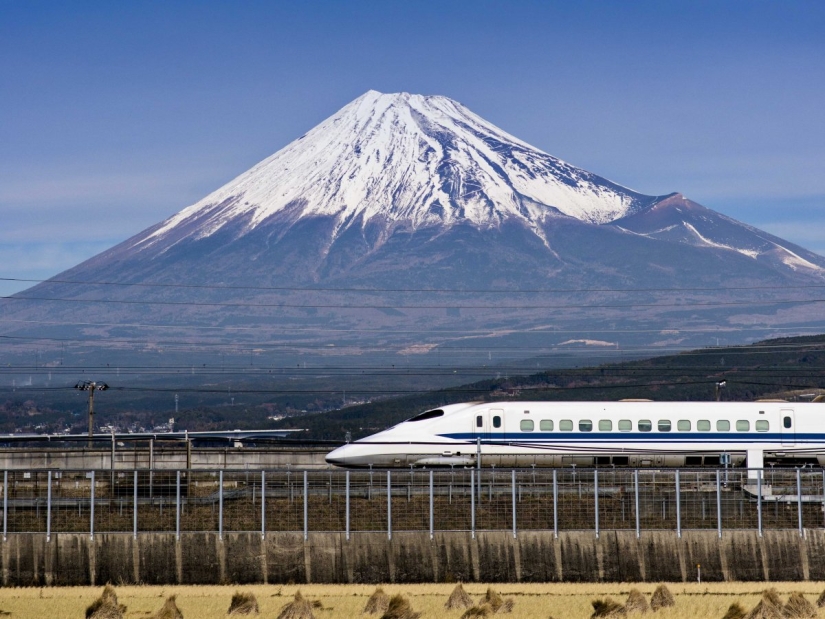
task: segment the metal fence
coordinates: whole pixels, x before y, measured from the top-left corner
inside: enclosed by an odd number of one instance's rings
[[[825,469],[710,470],[618,469],[526,469],[511,470],[489,469],[329,471],[307,470],[201,470],[68,471],[64,470],[4,471],[2,481],[3,535],[22,533],[96,533],[185,532],[285,532],[342,532],[348,536],[364,532],[420,531],[425,532],[506,530],[517,536],[519,531],[542,530],[590,530],[598,536],[604,530],[671,530],[679,534],[688,529],[733,530],[797,529],[802,535],[805,528],[825,528]]]

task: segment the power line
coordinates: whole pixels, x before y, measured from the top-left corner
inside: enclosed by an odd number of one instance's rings
[[[616,389],[626,389],[675,386],[710,385],[715,381],[709,379],[692,381],[661,381],[638,383],[596,384],[569,386],[543,385],[534,389],[526,389],[515,384],[512,388],[522,391],[570,391]],[[352,387],[348,392],[364,395],[400,395],[430,393],[434,395],[440,393],[491,393],[490,387],[479,387],[460,386],[453,388],[448,387],[435,389],[426,388],[418,389],[373,389]],[[186,393],[227,394],[227,388],[145,387],[109,387],[111,391],[139,393]],[[254,389],[232,388],[231,394],[260,395],[340,395],[341,389]],[[741,380],[734,377],[726,376],[727,383],[734,384],[790,388],[819,388],[819,385]],[[0,387],[0,391],[46,392],[69,391],[74,387],[32,387]]]
[[[235,303],[176,301],[127,300],[119,299],[80,299],[76,298],[0,296],[3,300],[98,304],[178,306],[195,307],[293,309],[372,309],[383,310],[446,309],[472,310],[478,309],[502,311],[507,310],[591,309],[667,308],[686,308],[736,306],[765,306],[799,304],[811,304],[825,302],[824,298],[793,300],[730,301],[720,301],[672,303],[588,304],[524,305],[515,306],[491,305],[406,305],[350,304],[250,303]]]
[[[170,288],[183,289],[230,290],[280,291],[291,292],[343,292],[366,293],[442,293],[505,294],[568,293],[616,292],[689,292],[712,291],[775,290],[815,289],[825,288],[824,284],[754,286],[687,287],[679,288],[648,287],[644,288],[553,288],[515,289],[451,288],[379,288],[265,286],[202,284],[131,283],[103,281],[50,279],[37,279],[0,277],[0,281],[31,283],[50,283],[128,287]]]

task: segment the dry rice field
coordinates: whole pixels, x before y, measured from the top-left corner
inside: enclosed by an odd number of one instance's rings
[[[260,617],[276,617],[299,589],[304,597],[322,604],[324,608],[313,611],[316,619],[370,617],[362,613],[367,600],[376,587],[372,585],[281,585],[231,586],[116,586],[119,603],[126,605],[125,619],[149,618],[158,610],[169,595],[176,594],[178,606],[185,619],[226,618],[231,596],[237,591],[249,591],[255,595],[260,607]],[[505,598],[510,597],[515,601],[514,611],[507,616],[513,619],[527,618],[586,619],[592,614],[591,600],[608,595],[623,604],[631,588],[636,588],[649,597],[657,585],[653,583],[549,584],[493,584],[493,588]],[[748,610],[757,604],[764,589],[774,586],[785,602],[793,591],[801,591],[811,603],[815,603],[825,584],[813,582],[781,583],[669,583],[668,587],[675,597],[676,606],[645,615],[659,619],[687,619],[722,618],[732,602],[739,602]],[[0,615],[15,618],[83,619],[86,609],[101,593],[102,587],[18,588],[0,589]],[[432,584],[412,585],[388,584],[381,587],[390,595],[400,593],[408,597],[414,611],[421,612],[422,618],[459,619],[463,611],[444,609],[444,605],[455,584]],[[464,589],[475,599],[482,597],[488,585],[465,584]],[[825,608],[818,615],[825,618]]]

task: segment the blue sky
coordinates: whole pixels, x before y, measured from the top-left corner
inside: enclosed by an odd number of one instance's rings
[[[173,214],[271,154],[368,89],[447,95],[522,139],[569,162],[651,195],[678,190],[700,203],[825,254],[825,35],[825,3],[817,2],[399,2],[27,2],[0,1],[0,277],[49,277]],[[3,295],[27,286],[0,283]]]

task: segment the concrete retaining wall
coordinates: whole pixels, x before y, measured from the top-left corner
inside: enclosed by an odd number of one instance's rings
[[[194,447],[188,455],[185,446],[179,445],[156,446],[150,451],[148,447],[142,445],[138,447],[116,447],[114,454],[114,468],[111,447],[78,447],[74,449],[46,448],[0,448],[0,470],[109,470],[113,468],[119,470],[147,469],[151,467],[158,469],[178,470],[187,468],[213,470],[226,469],[254,470],[284,468],[290,467],[304,469],[329,468],[324,458],[330,449],[304,447],[257,447],[253,448],[217,447]],[[187,466],[187,458],[191,459]]]
[[[177,542],[173,534],[140,533],[136,538],[122,534],[54,534],[48,542],[44,534],[13,534],[0,544],[3,586],[98,585],[108,582],[161,584],[450,582],[643,581],[695,581],[699,564],[704,581],[746,580],[759,581],[825,580],[825,530],[806,530],[803,538],[795,530],[765,532],[763,538],[750,531],[725,532],[721,541],[715,531],[686,531],[680,540],[673,532],[644,532],[639,540],[632,531],[603,532],[598,539],[592,532],[562,532],[556,540],[551,532],[521,532],[515,540],[510,532],[479,532],[474,539],[468,532],[436,533],[432,541],[427,533],[396,533],[390,541],[384,533],[357,533],[348,540],[341,533],[310,533],[306,542],[301,534],[271,533],[264,539],[256,533],[225,533],[222,541],[216,533],[187,533]]]

